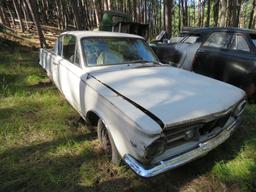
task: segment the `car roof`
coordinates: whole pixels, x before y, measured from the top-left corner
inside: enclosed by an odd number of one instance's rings
[[[61,34],[61,35],[65,35],[70,34],[68,35],[73,35],[81,39],[81,38],[88,37],[115,37],[132,38],[136,38],[143,39],[143,37],[136,35],[124,33],[112,32],[93,31],[67,31],[62,33]]]
[[[255,34],[256,36],[256,31],[254,30],[238,28],[231,28],[233,27],[225,28],[221,28],[215,27],[217,28],[196,28],[188,29],[187,32],[189,34],[198,34],[214,32],[236,32],[240,33]]]

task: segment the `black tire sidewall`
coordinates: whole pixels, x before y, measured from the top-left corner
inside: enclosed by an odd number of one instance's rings
[[[102,146],[103,144],[103,139],[108,139],[109,143],[110,141],[111,150],[111,154],[108,155],[111,155],[111,162],[117,165],[120,165],[121,160],[120,155],[117,149],[111,134],[107,128],[106,127],[102,120],[101,119],[98,121],[97,132],[98,138]],[[105,130],[107,133],[108,134],[102,134]],[[108,136],[107,137],[109,138],[102,138],[104,137]],[[105,149],[105,146],[102,147]]]

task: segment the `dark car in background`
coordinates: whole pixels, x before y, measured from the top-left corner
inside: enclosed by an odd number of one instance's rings
[[[151,46],[162,62],[171,64],[177,67],[192,71],[219,80],[232,84],[245,90],[249,98],[256,100],[256,31],[234,28],[196,28],[188,31],[179,38],[177,42],[163,40],[153,43]]]

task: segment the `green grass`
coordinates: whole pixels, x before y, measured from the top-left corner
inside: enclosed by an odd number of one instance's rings
[[[255,122],[256,107],[251,105],[247,109],[242,127],[225,143],[204,157],[175,170],[148,180],[139,178],[129,169],[125,166],[117,167],[109,163],[107,158],[100,148],[95,134],[86,129],[86,126],[79,116],[58,92],[54,85],[50,83],[45,73],[38,64],[38,52],[0,38],[0,161],[0,191],[160,191],[255,191],[256,173],[256,133]]]

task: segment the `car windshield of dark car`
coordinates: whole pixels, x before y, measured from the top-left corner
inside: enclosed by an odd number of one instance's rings
[[[138,63],[155,62],[158,60],[152,52],[150,48],[142,39],[130,38],[106,37],[89,37],[83,39],[81,41],[85,59],[88,66],[109,65],[121,64]]]

